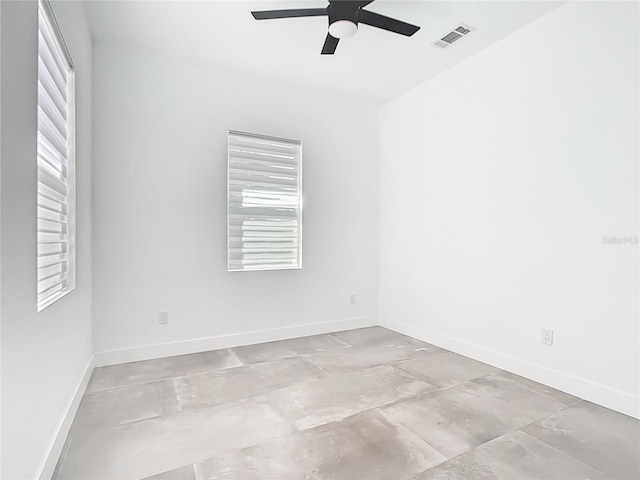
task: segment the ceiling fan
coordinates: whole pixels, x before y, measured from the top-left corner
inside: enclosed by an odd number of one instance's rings
[[[298,17],[328,16],[329,28],[321,54],[326,55],[333,55],[340,39],[349,37],[355,34],[360,23],[407,36],[411,36],[418,31],[420,27],[395,19],[363,9],[374,0],[365,1],[339,0],[329,0],[329,5],[324,8],[314,8],[256,11],[251,12],[256,20],[289,18]]]

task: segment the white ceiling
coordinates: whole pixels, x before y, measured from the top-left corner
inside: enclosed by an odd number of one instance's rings
[[[195,63],[209,65],[259,77],[282,81],[309,88],[320,88],[360,98],[375,104],[384,103],[481,50],[564,3],[552,1],[424,1],[376,0],[366,9],[421,26],[421,30],[410,38],[362,25],[355,36],[341,41],[334,56],[320,54],[328,24],[326,17],[299,18],[255,21],[249,12],[253,10],[324,7],[328,4],[325,0],[199,1],[98,1],[85,2],[85,8],[93,36],[98,40],[140,49]],[[431,44],[462,22],[478,29],[446,49],[438,49]]]

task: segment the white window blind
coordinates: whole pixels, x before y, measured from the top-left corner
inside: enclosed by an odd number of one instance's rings
[[[228,138],[228,271],[301,269],[301,142],[239,132],[230,131]]]
[[[39,1],[38,39],[37,158],[37,308],[39,312],[75,288],[75,93],[74,74],[71,60],[48,2]]]

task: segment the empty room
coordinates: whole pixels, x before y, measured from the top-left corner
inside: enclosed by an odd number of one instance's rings
[[[0,337],[0,477],[4,480],[514,480],[640,479],[640,2],[632,1],[236,0],[232,1],[84,0],[0,0]]]

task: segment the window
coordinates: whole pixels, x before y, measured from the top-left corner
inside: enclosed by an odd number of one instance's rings
[[[230,131],[228,139],[228,271],[292,269],[301,269],[301,142],[239,132]]]
[[[37,163],[37,308],[39,312],[75,288],[75,87],[72,63],[50,6],[46,1],[39,1],[38,38]]]

